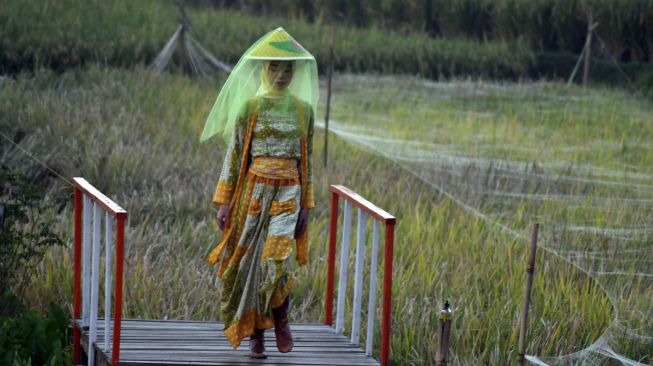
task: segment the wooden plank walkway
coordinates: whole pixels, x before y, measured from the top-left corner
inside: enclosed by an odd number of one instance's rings
[[[273,330],[266,331],[266,346],[268,358],[264,360],[255,360],[248,357],[249,339],[244,340],[236,351],[230,345],[222,332],[223,324],[215,322],[152,320],[123,320],[121,330],[120,365],[130,366],[161,365],[275,365],[283,366],[294,365],[379,365],[378,361],[366,355],[360,347],[349,343],[349,338],[335,334],[334,328],[320,324],[291,324],[295,345],[292,352],[284,354],[277,352]],[[98,338],[96,344],[96,365],[110,365],[111,356],[110,352],[106,353],[102,350],[104,343],[104,321],[98,320]],[[81,345],[87,355],[89,331],[81,328],[76,321],[76,325],[81,331]]]

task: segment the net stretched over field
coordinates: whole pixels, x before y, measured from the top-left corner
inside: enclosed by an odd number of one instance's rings
[[[340,76],[334,82],[334,100],[329,131],[354,145],[391,160],[458,204],[465,210],[526,243],[529,238],[529,222],[540,222],[540,247],[591,277],[608,295],[614,309],[614,319],[603,335],[587,348],[571,354],[552,357],[527,356],[531,363],[541,365],[643,365],[653,362],[653,110],[650,103],[616,91],[583,89],[543,83],[527,84],[491,84],[467,82],[437,83],[416,79],[394,79],[382,77]]]

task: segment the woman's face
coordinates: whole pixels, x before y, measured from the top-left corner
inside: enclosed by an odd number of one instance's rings
[[[267,70],[268,74],[267,75],[269,81],[273,88],[277,90],[282,90],[289,86],[293,76],[294,68],[293,62],[289,61],[271,61]]]

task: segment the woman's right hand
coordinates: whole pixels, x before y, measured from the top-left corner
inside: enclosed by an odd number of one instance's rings
[[[217,217],[218,225],[221,231],[224,231],[229,215],[229,205],[220,205],[219,211],[217,215]]]

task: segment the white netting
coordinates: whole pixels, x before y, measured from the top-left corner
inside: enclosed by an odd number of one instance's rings
[[[616,91],[583,89],[547,83],[503,84],[464,82],[430,82],[418,79],[362,76],[341,76],[334,81],[333,107],[329,130],[352,144],[393,161],[457,203],[468,212],[527,242],[529,222],[541,222],[539,246],[591,276],[606,292],[614,306],[615,319],[600,339],[584,350],[568,355],[547,358],[528,356],[534,365],[641,365],[641,359],[650,359],[653,346],[653,137],[653,109],[650,103]],[[339,98],[339,90],[346,90],[347,98]]]

